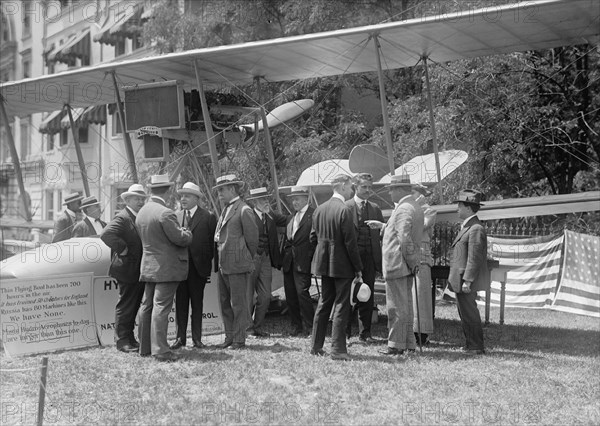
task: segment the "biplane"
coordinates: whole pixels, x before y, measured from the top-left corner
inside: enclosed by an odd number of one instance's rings
[[[395,173],[392,138],[389,126],[383,74],[384,70],[421,65],[425,67],[426,91],[430,91],[427,69],[428,64],[513,52],[539,50],[569,45],[598,43],[600,33],[600,4],[595,0],[539,0],[442,15],[284,38],[193,50],[132,60],[116,61],[18,81],[0,84],[2,116],[4,121],[36,113],[109,104],[116,105],[124,137],[128,161],[132,168],[132,180],[137,181],[136,162],[129,138],[130,131],[140,137],[186,140],[192,144],[192,149],[210,157],[215,177],[219,172],[219,153],[226,149],[236,150],[236,144],[263,131],[270,162],[275,196],[279,205],[277,176],[270,141],[269,127],[297,117],[310,107],[310,99],[288,104],[268,114],[261,103],[240,107],[208,105],[206,92],[224,85],[238,86],[355,73],[374,72],[378,75],[386,145],[387,173]],[[128,102],[128,95],[140,102],[143,90],[151,97],[154,87],[166,90],[153,101],[150,115],[137,120],[135,102]],[[442,173],[435,132],[435,123],[431,122],[436,174],[431,184],[441,183]],[[18,156],[9,131],[9,141],[16,172],[21,182]],[[173,120],[159,123],[160,113],[169,115]],[[85,190],[89,192],[86,176],[82,176]],[[210,176],[199,180],[209,186]],[[164,105],[176,105],[172,111]],[[19,191],[25,192],[22,182]],[[187,104],[188,112],[181,111]]]

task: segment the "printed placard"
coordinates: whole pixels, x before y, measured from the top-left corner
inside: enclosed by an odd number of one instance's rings
[[[98,345],[92,302],[92,273],[86,273],[28,279],[3,280],[0,290],[0,326],[4,348],[8,355],[23,355]]]

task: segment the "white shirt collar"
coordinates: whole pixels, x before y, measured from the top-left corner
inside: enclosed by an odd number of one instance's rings
[[[343,195],[342,195],[338,193],[334,192],[332,198],[336,198],[340,199],[343,203],[344,202],[346,201]]]
[[[240,196],[237,196],[231,200],[230,201],[228,204],[229,207],[231,205],[235,202],[240,199]]]
[[[76,217],[76,213],[71,210],[68,208],[66,208],[66,209],[67,215],[68,213],[71,217],[75,218]]]
[[[189,209],[190,215],[192,217],[193,217],[195,213],[198,208],[197,204],[196,206],[195,206],[191,209]],[[183,209],[186,210],[188,209]]]
[[[474,214],[466,218],[463,222],[461,226],[461,229],[465,227],[468,221],[472,218],[476,216],[476,214]]]
[[[128,211],[134,215],[134,217],[137,217],[137,213],[132,209],[130,207],[126,206],[126,208]]]
[[[152,195],[151,198],[154,198],[160,200],[164,203],[166,204],[166,200],[165,202],[164,198],[161,197],[156,195]]]
[[[402,198],[398,201],[398,204],[400,204],[407,200],[408,198],[412,198],[412,195],[410,194]]]
[[[308,202],[301,210],[296,213],[300,213],[298,214],[303,215],[307,210],[309,206]]]
[[[354,197],[354,200],[357,205],[361,205],[363,201],[368,201],[365,199],[363,199],[359,197],[356,194]]]
[[[256,213],[262,221],[263,218],[263,214],[265,214],[256,208],[254,208],[255,213]]]

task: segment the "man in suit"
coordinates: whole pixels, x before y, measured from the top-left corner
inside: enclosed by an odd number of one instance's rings
[[[315,248],[315,244],[310,239],[314,209],[308,204],[309,192],[308,187],[294,186],[288,196],[296,213],[287,219],[286,231],[284,243],[282,267],[284,275],[284,290],[292,327],[291,336],[297,336],[303,334],[309,334],[313,328],[314,310],[313,302],[309,292],[311,285],[311,264]]]
[[[85,197],[81,202],[81,209],[84,213],[84,219],[76,224],[73,228],[72,238],[97,236],[101,234],[105,226],[106,228],[106,222],[100,219],[101,213],[100,203],[95,196]]]
[[[480,315],[476,302],[477,291],[486,290],[490,283],[490,276],[487,264],[487,238],[485,230],[476,214],[481,207],[482,193],[471,189],[466,189],[459,192],[458,198],[453,202],[457,203],[458,217],[463,220],[462,226],[452,245],[453,250],[448,281],[456,295],[458,311],[461,321],[462,328],[466,339],[465,353],[471,355],[485,354],[482,328]]]
[[[140,339],[140,355],[147,356],[151,354],[159,361],[174,361],[178,358],[171,352],[167,340],[168,316],[173,304],[173,300],[179,283],[188,277],[188,247],[192,241],[192,233],[178,224],[176,213],[165,205],[174,184],[170,182],[167,175],[153,175],[148,185],[151,193],[150,201],[140,209],[136,218],[136,224],[142,243],[143,251],[140,269],[140,281],[145,282],[145,289],[140,311],[139,335]]]
[[[105,244],[111,248],[112,259],[109,271],[109,275],[117,280],[119,292],[119,298],[115,310],[115,337],[117,350],[124,352],[138,352],[139,344],[134,337],[135,318],[141,303],[145,285],[139,281],[142,252],[142,243],[135,225],[136,215],[145,203],[148,196],[140,184],[132,184],[127,191],[120,195],[126,205],[103,230],[100,237]]]
[[[217,221],[215,215],[199,206],[199,202],[201,195],[200,188],[192,182],[186,182],[178,192],[182,209],[177,212],[177,218],[182,227],[189,229],[193,233],[192,242],[188,247],[189,264],[187,279],[181,282],[177,288],[176,299],[177,340],[171,345],[171,349],[178,349],[186,345],[186,338],[190,304],[191,302],[191,326],[193,346],[198,349],[204,348],[202,341],[202,323],[204,294],[205,286],[210,275],[214,250],[214,237]]]
[[[362,264],[358,249],[352,211],[344,202],[353,196],[351,177],[346,175],[339,175],[332,180],[333,195],[330,200],[319,206],[314,212],[312,229],[310,237],[311,242],[316,245],[311,267],[313,275],[321,276],[321,284],[322,290],[313,323],[311,354],[321,356],[326,355],[323,348],[328,321],[333,307],[332,346],[331,358],[335,360],[350,360],[347,352],[345,332],[350,311],[350,291],[353,278],[361,279]]]
[[[426,198],[432,194],[423,184],[415,184],[413,188],[413,197],[416,201],[423,211],[424,219],[424,224],[421,242],[421,253],[419,271],[415,278],[415,282],[413,294],[414,332],[416,341],[422,345],[429,345],[429,335],[434,332],[433,310],[435,293],[432,293],[432,289],[431,266],[433,266],[433,257],[431,251],[431,235],[432,235],[437,213],[427,202]],[[418,313],[419,315],[417,319],[417,301],[418,303]]]
[[[252,202],[259,233],[259,243],[255,260],[255,269],[251,274],[248,289],[248,301],[250,320],[249,331],[256,337],[268,337],[269,333],[262,329],[265,317],[268,310],[271,298],[272,268],[281,269],[281,256],[277,226],[285,226],[286,220],[285,216],[271,213],[269,201],[270,195],[265,187],[250,189],[250,195],[245,199]],[[256,304],[253,303],[256,293]]]
[[[66,196],[63,205],[67,205],[65,211],[56,218],[54,225],[54,229],[52,243],[63,241],[71,238],[74,226],[77,221],[76,215],[80,211],[81,201],[84,197],[76,192]]]
[[[388,187],[392,200],[396,205],[389,220],[383,228],[382,259],[383,275],[386,282],[386,301],[388,312],[388,327],[389,331],[387,348],[381,352],[387,355],[396,355],[403,354],[406,350],[415,351],[416,343],[413,333],[413,310],[412,291],[414,276],[418,273],[420,258],[420,244],[423,231],[423,212],[412,196],[412,187],[409,175],[393,175]]]
[[[221,307],[225,330],[225,341],[220,347],[236,350],[244,348],[249,317],[248,306],[248,289],[250,275],[254,268],[254,260],[258,247],[259,233],[254,212],[240,197],[243,192],[244,184],[233,174],[218,177],[214,187],[223,206],[223,210],[218,222],[214,238],[217,247],[218,263],[218,279]]]
[[[363,282],[367,284],[372,292],[368,302],[355,301],[356,303],[351,310],[350,320],[348,322],[347,334],[350,338],[353,314],[357,309],[359,316],[359,340],[367,344],[377,343],[371,336],[371,327],[374,302],[374,285],[376,272],[381,272],[381,261],[382,257],[380,232],[376,229],[372,229],[364,222],[370,220],[376,220],[383,223],[383,215],[378,205],[368,200],[372,194],[373,180],[372,175],[367,173],[361,173],[354,177],[353,187],[355,191],[355,196],[346,202],[353,214],[354,223],[357,230],[357,244],[363,267],[362,272]]]

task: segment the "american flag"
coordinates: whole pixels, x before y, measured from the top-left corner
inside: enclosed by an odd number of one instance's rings
[[[565,230],[565,251],[560,285],[551,309],[592,316],[600,318],[600,237],[583,234]]]

